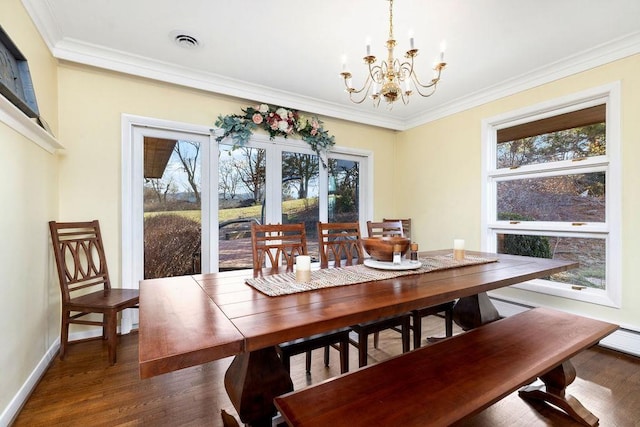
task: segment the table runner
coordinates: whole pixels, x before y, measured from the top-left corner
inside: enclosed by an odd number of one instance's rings
[[[311,271],[311,281],[303,283],[296,282],[295,272],[290,272],[255,278],[246,279],[246,283],[268,296],[279,296],[320,289],[388,279],[406,275],[427,273],[432,271],[441,270],[465,266],[496,262],[498,258],[486,258],[467,254],[464,260],[455,260],[451,254],[419,258],[423,266],[413,270],[381,270],[361,265],[330,268]]]

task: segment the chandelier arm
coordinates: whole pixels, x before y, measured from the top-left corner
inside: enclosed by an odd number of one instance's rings
[[[440,63],[435,66],[434,70],[438,73],[431,79],[430,83],[422,84],[415,73],[416,72],[412,72],[412,78],[417,87],[425,88],[426,89],[431,88],[439,82],[442,70],[446,64],[444,63]]]
[[[362,88],[358,90],[351,88],[347,87],[347,91],[349,94],[350,101],[356,104],[360,104],[366,100],[370,87],[372,83],[370,76],[368,76]],[[362,96],[359,100],[353,96],[357,95],[362,93]]]

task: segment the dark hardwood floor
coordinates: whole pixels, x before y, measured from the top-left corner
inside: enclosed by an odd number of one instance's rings
[[[14,426],[222,426],[220,412],[221,408],[238,417],[224,390],[223,377],[231,358],[221,360],[141,381],[138,375],[138,335],[134,333],[119,338],[118,363],[114,366],[109,366],[105,344],[96,340],[71,345],[65,362],[56,358],[34,391],[15,421]],[[599,418],[601,427],[640,427],[640,359],[595,346],[572,359],[579,378],[567,389]],[[455,426],[494,427],[529,426],[573,426],[578,425],[554,408],[543,405],[535,407],[523,401],[514,393],[472,418]],[[292,378],[296,388],[339,374],[338,352],[333,350],[330,368],[323,367],[321,350],[314,352],[311,377],[304,374],[304,355],[292,357]],[[381,337],[379,349],[370,349],[370,364],[400,353],[400,335],[394,332],[384,332]],[[422,320],[424,337],[443,334],[443,319],[428,317]],[[350,351],[350,367],[357,367],[357,351],[352,347]]]

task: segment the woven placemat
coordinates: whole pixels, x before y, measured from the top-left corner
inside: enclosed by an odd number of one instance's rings
[[[295,272],[290,272],[256,278],[246,279],[246,283],[268,296],[279,296],[320,289],[388,279],[406,275],[427,273],[432,271],[441,270],[465,266],[496,262],[498,258],[489,258],[467,255],[464,260],[455,260],[450,254],[430,257],[420,257],[422,266],[416,269],[399,271],[395,270],[380,270],[361,265],[313,270],[311,274],[311,281],[302,283],[296,281]]]

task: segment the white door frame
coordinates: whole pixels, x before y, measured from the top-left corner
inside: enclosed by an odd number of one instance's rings
[[[211,242],[218,242],[218,227],[211,227],[211,212],[217,213],[217,198],[211,198],[210,194],[217,194],[217,190],[209,188],[217,185],[217,179],[211,180],[211,170],[217,170],[218,160],[213,147],[216,143],[210,127],[124,114],[121,119],[122,129],[122,155],[121,162],[122,168],[121,189],[122,197],[121,220],[122,233],[121,244],[121,285],[126,288],[139,288],[139,281],[144,278],[143,197],[143,144],[145,136],[181,140],[187,140],[201,143],[202,163],[202,245],[202,271],[218,271],[218,257],[213,254]],[[121,333],[128,333],[138,322],[138,310],[125,310],[122,317]]]

